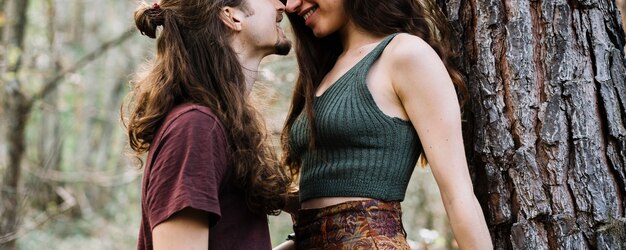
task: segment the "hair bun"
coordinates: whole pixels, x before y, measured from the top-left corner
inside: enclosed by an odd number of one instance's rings
[[[154,39],[156,36],[157,26],[162,25],[164,20],[162,15],[163,11],[158,4],[149,5],[143,1],[134,13],[134,17],[136,26],[142,34]]]

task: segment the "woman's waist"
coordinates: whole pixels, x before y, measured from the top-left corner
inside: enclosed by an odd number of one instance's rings
[[[300,209],[316,209],[328,207],[336,205],[343,203],[354,201],[360,201],[373,200],[372,198],[364,197],[316,197],[318,198],[313,198],[301,202]]]

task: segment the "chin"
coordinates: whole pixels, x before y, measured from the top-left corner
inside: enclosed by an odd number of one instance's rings
[[[274,46],[275,52],[274,54],[281,55],[285,55],[289,54],[290,51],[292,46],[291,43],[292,42],[288,40],[284,40],[278,43]]]
[[[313,35],[317,38],[321,38],[325,37],[329,35],[329,33],[324,31],[319,31],[314,29],[313,31]]]

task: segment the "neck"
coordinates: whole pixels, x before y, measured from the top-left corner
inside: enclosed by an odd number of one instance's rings
[[[362,30],[357,27],[351,22],[344,26],[342,30],[339,31],[340,36],[343,48],[343,53],[347,53],[346,52],[356,48],[360,48],[366,45],[374,43],[379,42],[383,37],[372,34]]]
[[[249,58],[245,57],[238,53],[239,61],[242,66],[243,73],[245,77],[246,85],[248,86],[248,90],[251,90],[257,78],[258,74],[258,70],[261,59],[262,58]]]
[[[231,43],[231,46],[237,55],[239,63],[242,67],[243,72],[245,77],[246,85],[248,86],[248,90],[251,90],[255,82],[258,75],[258,70],[261,60],[267,55],[260,51],[252,49],[243,42],[236,38],[234,38]]]

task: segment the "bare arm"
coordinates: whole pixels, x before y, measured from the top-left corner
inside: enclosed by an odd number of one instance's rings
[[[406,113],[417,131],[434,176],[440,190],[442,199],[456,239],[461,249],[489,249],[493,248],[482,210],[474,194],[465,156],[462,137],[460,109],[454,87],[445,67],[435,52],[424,41],[417,37],[406,35],[400,35],[395,39],[399,39],[390,52],[393,57],[390,70],[392,77],[393,88],[399,98]]]
[[[272,250],[291,250],[295,249],[295,242],[291,240],[288,240],[273,248]]]
[[[168,219],[154,227],[153,232],[153,245],[155,250],[184,249],[194,250],[199,249],[205,250],[209,248],[209,222],[207,213],[197,210],[189,208],[185,208]]]

